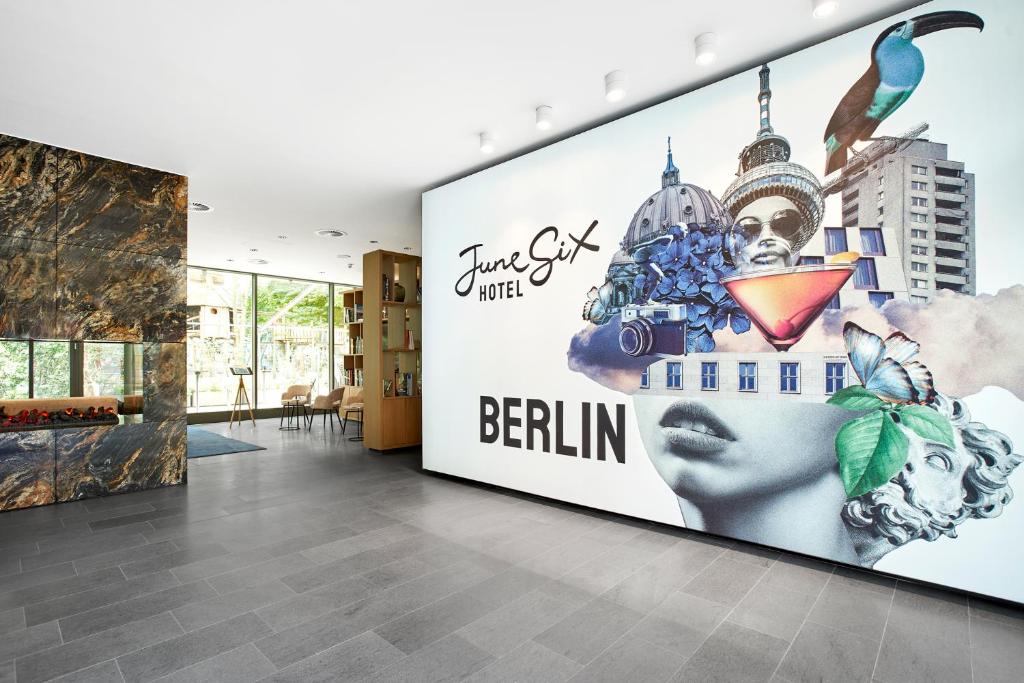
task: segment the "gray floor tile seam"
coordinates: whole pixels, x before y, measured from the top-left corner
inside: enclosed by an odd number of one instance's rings
[[[154,680],[153,683],[157,683],[171,678],[189,670],[196,668],[201,664],[221,656],[227,655],[247,647],[252,644],[253,640],[231,649],[217,654],[205,659],[196,661],[188,666]],[[268,679],[278,674],[281,670],[276,667],[262,652],[259,648],[252,648],[256,650],[256,655],[268,664],[275,672],[254,681],[254,683]]]
[[[118,658],[129,655],[151,646],[168,641],[186,634],[182,628],[182,633],[173,635],[161,640],[146,644],[142,646],[120,654],[116,657],[110,658],[115,660],[115,664]],[[18,660],[26,657],[35,656],[45,653],[52,650],[57,650],[68,643],[61,643],[63,644],[54,646],[23,655],[13,660],[16,664]],[[63,673],[56,677],[57,678],[66,677],[92,667],[103,662],[94,662],[84,667],[68,672]],[[111,631],[119,628],[123,628],[124,624],[119,626],[115,626],[105,630],[96,632],[95,634],[90,634],[90,637]],[[122,671],[121,673],[118,665],[118,669],[124,682],[125,679]],[[159,614],[150,616],[150,618],[159,616]],[[178,624],[179,630],[181,627],[175,618],[175,622]],[[17,676],[17,669],[15,669],[15,676]],[[55,680],[53,678],[46,680]],[[105,662],[109,660],[101,660]],[[17,683],[16,678],[14,683]],[[76,641],[70,641],[73,643]]]
[[[303,660],[312,658],[326,651],[351,640],[366,633],[370,632],[387,624],[429,607],[454,595],[474,587],[487,580],[492,577],[485,577],[470,585],[460,588],[443,595],[435,600],[431,602],[397,616],[384,622],[370,626],[370,627],[343,640],[332,644],[303,657]],[[373,596],[368,596],[342,606],[327,613],[281,630],[285,631],[317,619],[322,619],[328,615],[345,611],[352,605]],[[398,589],[400,587],[429,575],[445,571],[452,565],[449,565],[445,567],[425,575],[408,580],[379,592],[374,595],[379,597],[390,591]],[[450,635],[450,633],[425,644],[416,651],[418,651]],[[268,623],[271,633],[280,633],[270,627]],[[415,653],[408,653],[406,657],[410,656]],[[261,618],[261,620],[265,625],[267,622]],[[295,662],[279,669],[286,668]],[[404,658],[394,663],[404,661]]]
[[[105,608],[142,597],[150,596],[166,589],[184,585],[177,577],[171,574],[172,578],[177,582],[175,585],[155,589],[136,595],[132,595],[120,599],[116,599],[110,602],[78,612],[69,613],[48,621],[32,625],[36,626],[54,621],[57,622],[58,630],[60,627],[60,619],[80,614],[97,609]],[[94,586],[83,590],[65,594],[24,606],[26,609],[31,606],[45,604],[54,600],[60,600],[101,588],[117,585],[112,583],[100,586]],[[123,568],[118,567],[122,574],[124,576]],[[132,580],[125,576],[126,581]],[[137,579],[141,577],[134,577]]]
[[[876,658],[872,668],[871,679],[874,680],[877,669],[881,656],[881,652],[885,642],[885,636],[893,604],[895,601],[896,592],[894,589],[891,597],[889,607],[886,614],[886,620],[880,638],[880,644],[878,652],[876,654]]]
[[[802,621],[777,664],[772,674],[772,678],[779,676],[779,672],[782,666],[797,640],[801,632],[808,623],[816,623],[809,619],[815,608],[825,591],[832,576],[835,572],[837,566],[833,565],[828,580],[824,582],[816,595],[814,600],[806,612]],[[880,640],[878,644],[878,650],[876,653],[876,664],[881,648],[882,641]],[[749,626],[745,627],[760,632],[758,629]]]
[[[975,679],[974,668],[975,653],[973,643],[973,628],[970,605],[971,605],[971,597],[967,595],[968,618],[967,616],[968,626],[968,644],[969,660],[971,672],[971,677],[972,683]]]
[[[754,590],[758,586],[764,581],[768,573],[768,569],[766,567],[765,570],[759,578],[729,610],[723,617],[719,623],[707,634],[701,642],[694,650],[672,674],[668,680],[674,680],[685,667],[688,662],[694,657],[721,626],[730,621],[731,616]],[[776,671],[784,659],[786,654],[783,654],[776,666]],[[737,624],[736,625],[759,633],[761,631]],[[716,560],[725,554],[727,548],[723,548],[723,552],[716,557]],[[698,577],[695,577],[685,584],[683,588]],[[825,588],[824,587],[819,592],[818,599]]]

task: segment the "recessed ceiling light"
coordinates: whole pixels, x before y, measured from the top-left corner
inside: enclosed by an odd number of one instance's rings
[[[605,82],[606,100],[610,102],[616,102],[620,101],[625,97],[626,91],[626,75],[624,71],[619,70],[615,70],[606,74],[604,78]]]
[[[377,240],[369,240],[369,243],[373,244],[377,244],[380,242]]]
[[[347,236],[347,233],[344,231],[336,229],[325,229],[321,230],[317,230],[316,233],[319,236],[329,238],[339,238]]]
[[[481,153],[490,154],[495,150],[494,139],[489,133],[485,132],[479,133],[480,149]]]
[[[702,67],[710,64],[715,61],[716,57],[715,48],[717,41],[716,34],[710,33],[703,33],[697,36],[694,41],[695,51],[695,62]]]
[[[318,271],[318,274],[321,275],[325,275],[326,272],[324,271]]]
[[[336,258],[343,259],[349,259],[352,257],[348,254],[340,254],[336,256],[338,257]]]
[[[540,130],[549,130],[552,126],[552,107],[547,105],[541,105],[536,108],[536,127]]]
[[[210,212],[214,209],[209,205],[197,201],[193,201],[188,203],[188,210],[192,212],[202,213],[203,212]]]
[[[838,0],[812,0],[812,16],[815,18],[823,18],[834,14],[839,4]]]
[[[231,258],[227,258],[226,261],[229,262],[234,262],[235,259]]]
[[[269,263],[269,261],[265,259],[257,258],[251,258],[253,259],[248,259],[248,263],[256,265],[265,265]]]
[[[402,250],[411,251],[412,249],[412,247],[410,246],[406,246],[402,248],[404,249]]]
[[[279,235],[278,234],[277,239],[282,240],[287,240],[289,236],[285,235]]]
[[[258,252],[258,248],[250,248],[249,251],[252,252]]]

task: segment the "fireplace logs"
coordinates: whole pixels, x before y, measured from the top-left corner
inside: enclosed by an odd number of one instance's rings
[[[117,412],[113,407],[98,407],[91,406],[83,410],[71,407],[56,411],[51,411],[34,409],[24,409],[14,414],[7,414],[4,406],[0,406],[0,431],[11,431],[46,428],[56,428],[93,425],[119,424]]]

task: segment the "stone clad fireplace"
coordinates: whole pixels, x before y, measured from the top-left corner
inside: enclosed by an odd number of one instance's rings
[[[115,342],[141,345],[141,384],[137,394],[111,397],[81,395],[33,397],[0,396],[0,511],[183,483],[186,475],[185,366],[185,331],[187,216],[187,181],[185,177],[0,134],[0,340],[57,340],[68,343]]]

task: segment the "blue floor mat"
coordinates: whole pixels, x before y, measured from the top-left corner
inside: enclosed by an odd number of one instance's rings
[[[234,439],[211,432],[196,426],[190,425],[187,429],[187,458],[195,458],[242,452],[265,450],[264,447]]]

